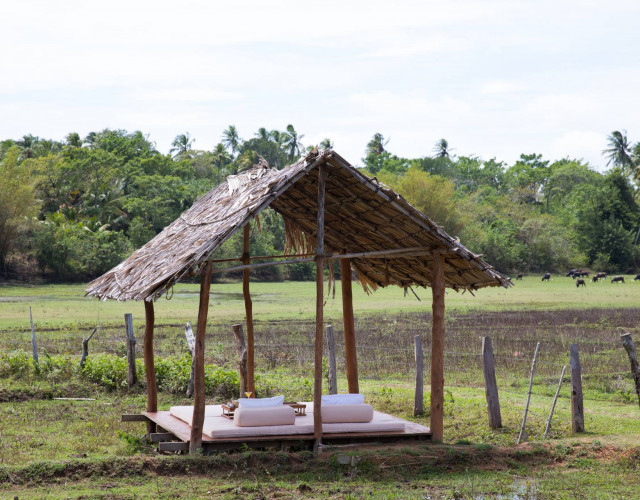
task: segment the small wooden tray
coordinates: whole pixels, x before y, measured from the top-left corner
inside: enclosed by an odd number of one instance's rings
[[[226,404],[222,404],[222,416],[228,419],[233,419],[234,417],[234,412],[236,408],[236,407],[231,408]]]
[[[282,403],[291,406],[295,411],[296,416],[305,416],[306,414],[306,404],[302,404],[295,402],[286,402]]]

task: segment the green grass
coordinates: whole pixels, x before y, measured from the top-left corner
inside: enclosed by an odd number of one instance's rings
[[[589,283],[586,288],[576,289],[574,279],[554,276],[550,282],[541,282],[539,276],[528,276],[510,289],[498,287],[481,289],[473,296],[469,293],[457,293],[449,289],[445,299],[447,311],[465,312],[476,311],[583,309],[598,308],[636,308],[640,300],[640,283],[633,282],[628,275],[626,284]],[[83,296],[86,285],[70,285],[18,286],[2,285],[0,289],[0,330],[29,328],[29,307],[31,305],[35,324],[45,327],[52,327],[71,324],[90,325],[120,323],[125,313],[132,313],[135,321],[142,325],[144,314],[142,304],[135,302],[100,301]],[[254,317],[261,321],[280,319],[308,319],[315,315],[315,284],[311,282],[262,283],[251,283]],[[359,286],[354,285],[354,307],[356,314],[431,311],[431,289],[416,289],[420,302],[410,292],[405,296],[403,290],[397,287],[387,287],[367,296]],[[197,314],[199,286],[194,284],[180,284],[175,287],[171,300],[160,299],[155,303],[157,323],[196,321]],[[245,315],[241,283],[212,284],[209,315],[212,322],[241,321]],[[325,314],[328,321],[341,318],[340,282],[337,281],[335,298],[331,295],[326,298]]]

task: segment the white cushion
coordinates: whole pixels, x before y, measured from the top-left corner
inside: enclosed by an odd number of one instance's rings
[[[284,396],[276,396],[269,398],[240,398],[238,401],[238,408],[259,408],[274,407],[283,405],[284,400]]]
[[[255,408],[238,408],[234,413],[234,424],[239,427],[254,427],[271,426],[292,425],[296,423],[295,410],[291,407],[287,405],[282,405],[277,407]]]
[[[335,405],[356,404],[360,404],[364,403],[364,394],[336,394],[332,395],[321,395],[321,405]]]
[[[368,404],[347,404],[343,405],[329,405],[321,407],[322,423],[361,423],[370,422],[374,416],[374,411],[372,406]]]

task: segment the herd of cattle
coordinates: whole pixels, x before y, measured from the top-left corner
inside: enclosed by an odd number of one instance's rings
[[[567,272],[566,277],[571,277],[576,280],[576,287],[586,286],[586,282],[584,278],[589,278],[590,274],[587,270],[573,269]],[[607,274],[604,272],[598,272],[590,278],[593,283],[595,283],[607,279]],[[619,275],[611,277],[611,283],[624,283],[625,281],[624,276]],[[542,281],[550,281],[551,277],[551,273],[546,272],[542,277]],[[517,280],[522,280],[524,275],[520,272],[517,276]],[[640,274],[637,274],[633,281],[640,281]]]

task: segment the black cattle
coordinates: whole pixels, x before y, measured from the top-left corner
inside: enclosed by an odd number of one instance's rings
[[[586,286],[585,280],[581,278],[578,278],[576,281],[576,287],[585,286]]]
[[[640,280],[640,274],[637,274],[635,278],[634,277],[634,281],[636,281]]]
[[[549,281],[551,276],[550,273],[545,273],[542,278],[542,281]]]
[[[598,272],[596,275],[597,280],[604,279],[606,280],[606,276],[607,277],[605,272]]]
[[[592,278],[592,282],[594,283],[598,282],[598,278],[597,275],[594,275]]]
[[[616,276],[611,279],[611,283],[615,283],[619,282],[624,283],[625,281],[623,276]]]
[[[523,275],[522,273],[518,273],[517,276],[516,280],[517,278],[517,280],[521,280],[523,279]]]
[[[577,269],[573,269],[569,271],[568,271],[566,275],[564,276],[569,277],[575,278],[575,274],[579,272],[579,270]]]
[[[589,272],[587,271],[580,271],[574,276],[579,277],[589,277]]]

